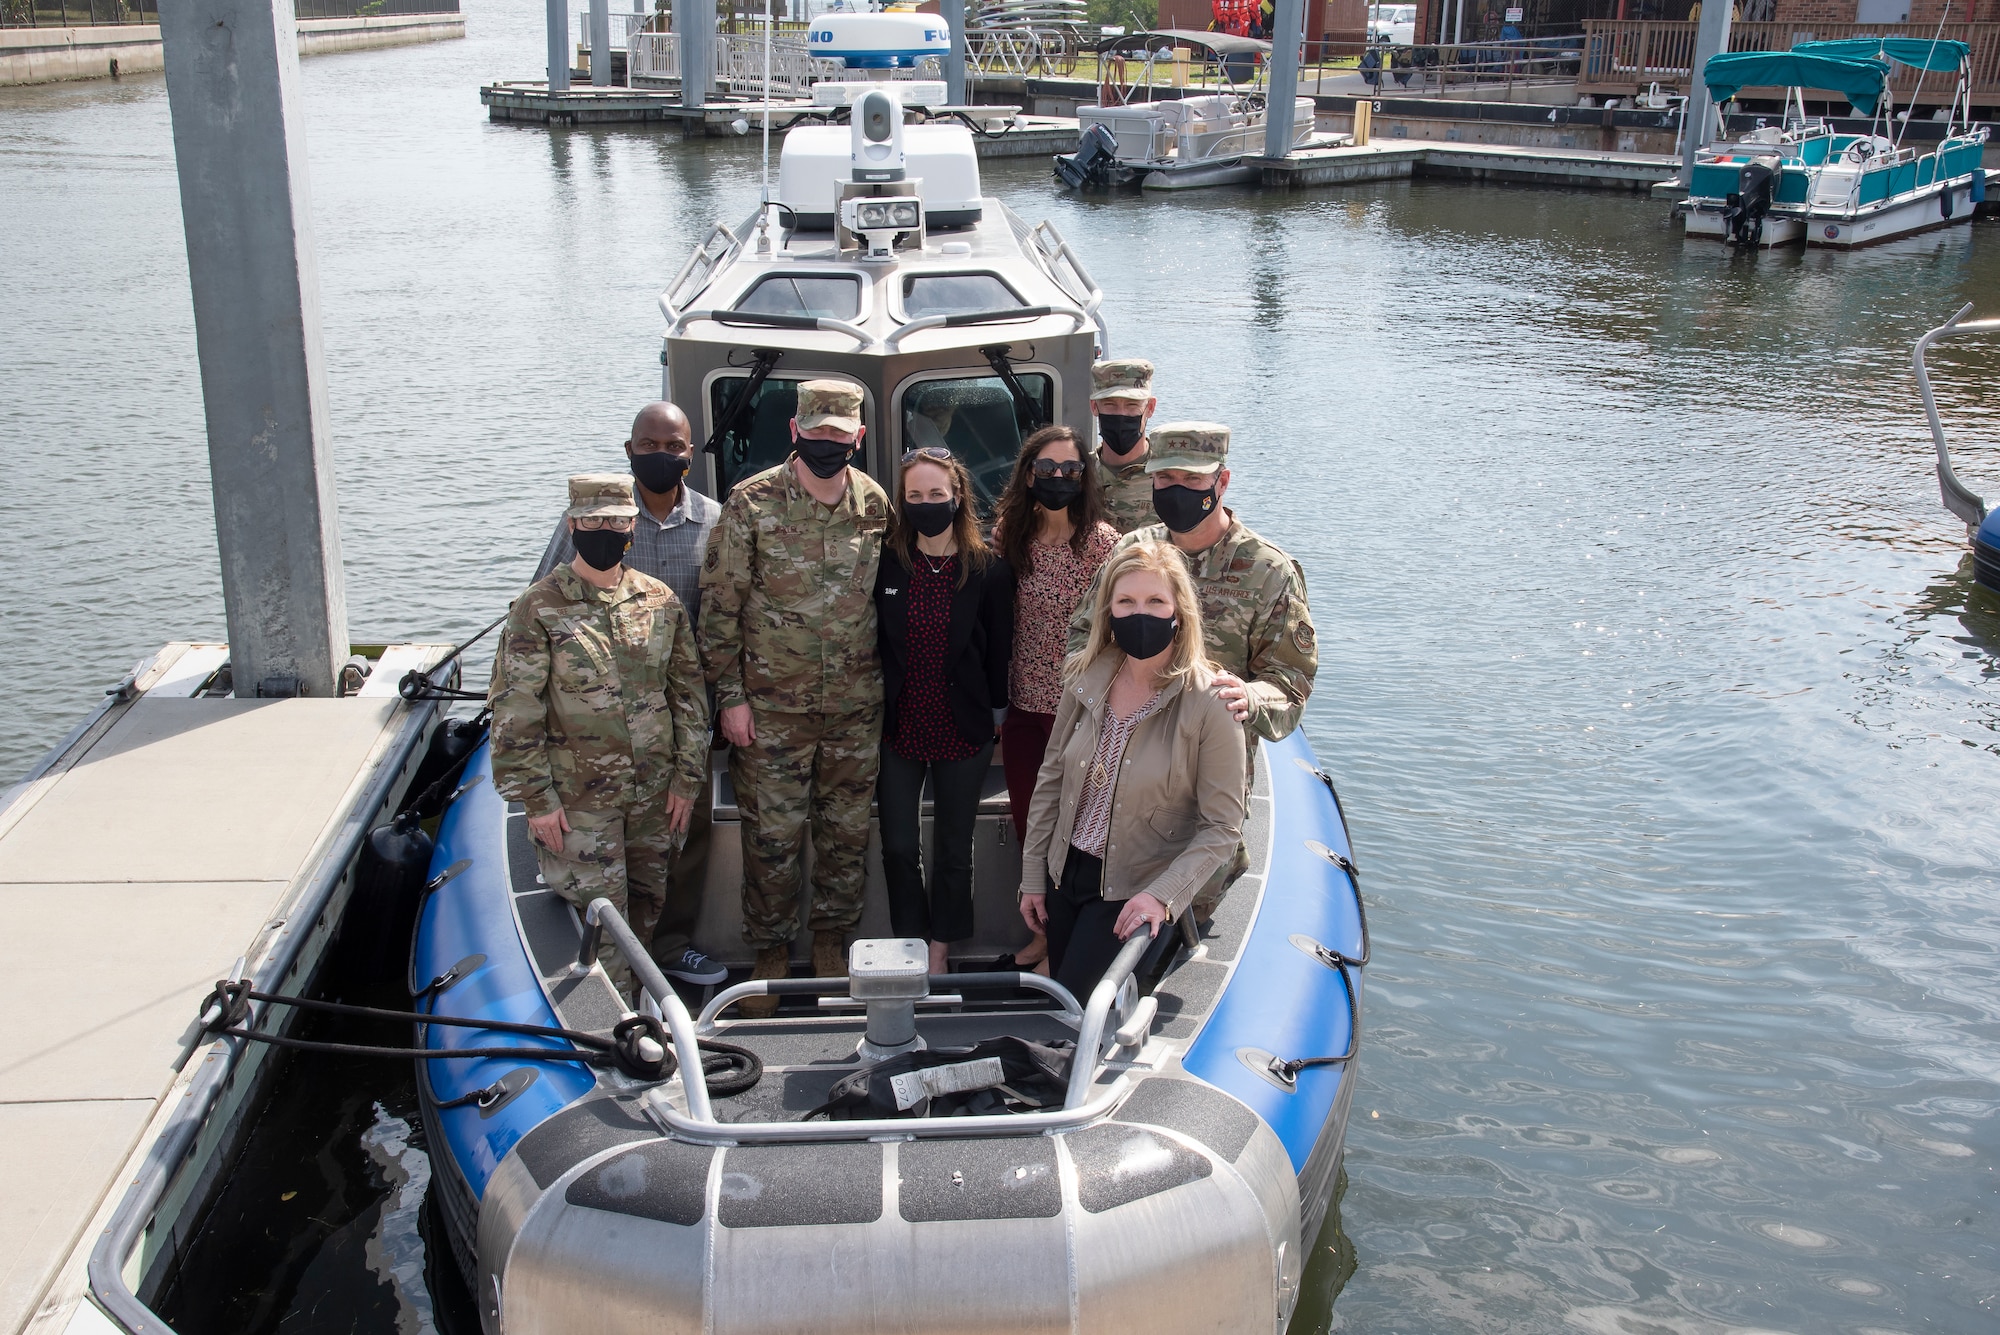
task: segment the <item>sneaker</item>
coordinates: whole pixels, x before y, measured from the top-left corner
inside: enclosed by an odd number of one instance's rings
[[[696,985],[711,985],[726,982],[728,975],[727,969],[696,949],[690,947],[683,951],[680,956],[662,965],[662,972],[673,978]]]

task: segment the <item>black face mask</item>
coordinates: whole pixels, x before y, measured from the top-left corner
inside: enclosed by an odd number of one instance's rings
[[[631,533],[608,529],[590,530],[576,529],[571,535],[576,552],[586,564],[599,571],[608,571],[618,565],[631,544]]]
[[[1081,496],[1082,482],[1068,478],[1052,477],[1048,478],[1037,478],[1030,483],[1029,490],[1032,497],[1039,505],[1052,511],[1066,510]]]
[[[813,474],[822,479],[830,479],[839,474],[857,448],[858,444],[829,440],[818,440],[802,437],[796,442],[799,455]]]
[[[959,509],[959,503],[955,499],[947,502],[904,502],[904,511],[909,521],[918,532],[927,537],[938,537],[952,527]]]
[[[1135,613],[1130,615],[1109,617],[1109,625],[1114,640],[1120,649],[1133,659],[1145,660],[1160,654],[1172,645],[1178,625],[1177,618]]]
[[[1217,497],[1214,487],[1199,490],[1177,485],[1155,488],[1152,494],[1154,511],[1172,532],[1185,533],[1197,528],[1216,509]]]
[[[658,495],[670,494],[678,488],[691,463],[690,458],[661,451],[630,455],[631,471],[636,481],[648,491]]]
[[[1128,415],[1098,414],[1099,436],[1106,448],[1117,454],[1127,454],[1137,446],[1143,435],[1144,420],[1142,416]]]

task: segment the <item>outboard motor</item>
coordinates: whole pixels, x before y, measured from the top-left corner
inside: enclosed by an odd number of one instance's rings
[[[1726,195],[1723,215],[1725,228],[1733,244],[1754,247],[1761,243],[1764,219],[1770,210],[1775,186],[1776,172],[1762,161],[1754,161],[1740,167],[1738,189]]]
[[[1102,188],[1110,184],[1110,172],[1116,161],[1116,139],[1106,127],[1100,124],[1093,124],[1081,135],[1077,152],[1071,155],[1058,155],[1054,160],[1056,175],[1073,189]]]

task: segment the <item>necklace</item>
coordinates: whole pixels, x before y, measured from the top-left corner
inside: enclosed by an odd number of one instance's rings
[[[922,557],[929,572],[934,575],[942,574],[948,567],[950,563],[955,557],[955,553],[948,553],[942,557],[935,557],[918,549],[918,555]]]

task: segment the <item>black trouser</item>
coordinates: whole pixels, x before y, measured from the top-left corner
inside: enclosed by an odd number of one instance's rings
[[[926,762],[904,759],[887,741],[882,747],[877,791],[884,870],[893,930],[897,936],[949,943],[964,940],[973,934],[972,879],[972,845],[978,805],[994,747],[990,741],[971,757],[957,761]],[[927,772],[933,788],[933,824],[928,895],[921,856],[920,800]]]
[[[1108,901],[1102,897],[1103,864],[1099,858],[1071,846],[1066,858],[1061,882],[1050,890],[1045,901],[1049,960],[1054,978],[1080,999],[1087,999],[1124,944],[1113,931],[1125,901]]]

